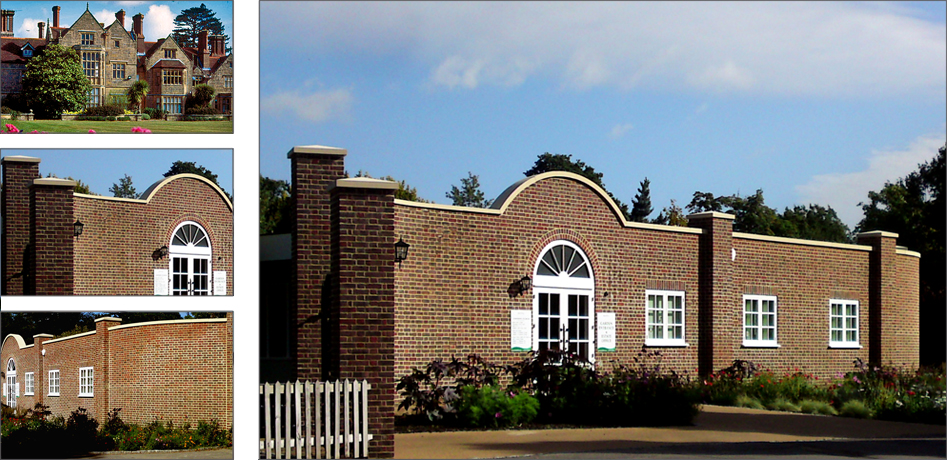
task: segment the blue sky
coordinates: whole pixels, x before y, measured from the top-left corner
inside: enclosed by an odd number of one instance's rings
[[[851,228],[862,217],[857,202],[933,157],[947,136],[947,35],[945,2],[870,3],[782,2],[701,3],[435,2],[260,2],[260,171],[265,176],[289,180],[290,165],[285,153],[295,145],[319,144],[347,148],[347,171],[367,170],[374,176],[391,175],[416,187],[423,198],[447,204],[446,192],[470,171],[480,176],[481,189],[491,198],[519,179],[543,152],[570,154],[602,172],[607,189],[629,204],[643,178],[650,178],[654,216],[673,199],[683,208],[697,191],[749,195],[762,188],[768,205],[780,210],[789,205],[813,203],[832,206]]]
[[[137,192],[142,193],[152,184],[164,178],[163,174],[167,172],[175,161],[192,161],[218,175],[218,183],[229,193],[233,194],[233,155],[231,150],[198,149],[184,150],[141,149],[137,150],[103,149],[82,149],[66,150],[44,149],[2,149],[2,156],[24,155],[41,158],[39,167],[41,175],[45,178],[49,172],[60,178],[70,176],[88,184],[92,192],[104,196],[113,196],[108,190],[126,174],[130,175]]]
[[[174,28],[173,19],[184,10],[204,4],[216,13],[216,17],[222,22],[226,35],[233,37],[233,13],[232,2],[210,1],[153,2],[145,1],[132,1],[98,2],[88,2],[88,9],[98,21],[108,26],[115,21],[115,12],[125,9],[125,28],[130,31],[133,23],[132,17],[139,13],[144,14],[143,29],[146,41],[155,41],[168,36]],[[15,10],[14,21],[14,32],[17,37],[33,38],[38,36],[37,23],[41,21],[52,24],[52,7],[57,5],[61,7],[60,16],[60,27],[70,27],[86,9],[86,1],[67,1],[47,0],[45,1],[3,1],[3,10]]]

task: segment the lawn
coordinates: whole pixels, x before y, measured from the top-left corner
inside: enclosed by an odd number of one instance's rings
[[[98,133],[131,133],[132,128],[138,126],[149,129],[154,133],[233,133],[233,121],[176,121],[154,120],[132,121],[63,121],[59,120],[13,121],[4,119],[0,125],[6,132],[5,124],[11,124],[15,126],[21,131],[27,133],[35,131],[54,133],[88,133],[90,129]]]

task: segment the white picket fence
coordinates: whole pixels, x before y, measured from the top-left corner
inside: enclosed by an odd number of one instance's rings
[[[372,386],[365,380],[359,381],[344,380],[331,382],[314,381],[260,384],[260,392],[265,420],[261,425],[265,430],[260,439],[260,458],[365,458],[368,454],[368,443],[373,437],[368,432],[368,392]]]

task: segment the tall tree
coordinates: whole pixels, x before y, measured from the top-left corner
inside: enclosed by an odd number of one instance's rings
[[[129,107],[135,109],[139,112],[143,112],[144,108],[143,107],[145,100],[150,88],[146,80],[136,80],[128,89],[126,93]]]
[[[217,178],[218,176],[203,166],[196,165],[196,162],[186,162],[178,160],[174,162],[168,171],[162,176],[167,177],[179,174],[189,173],[198,175],[206,178],[222,189],[231,201],[233,201],[232,195],[218,183]]]
[[[630,220],[637,222],[648,222],[648,217],[653,211],[650,196],[650,180],[646,177],[640,184],[638,191],[632,201],[632,209],[630,213]]]
[[[113,197],[124,198],[130,198],[134,199],[139,197],[139,196],[132,182],[132,178],[126,174],[120,179],[118,184],[113,183],[112,187],[109,188],[109,192],[113,193]]]
[[[479,176],[468,172],[468,178],[461,178],[461,187],[452,186],[450,192],[446,193],[446,197],[452,199],[453,204],[459,206],[486,208],[490,207],[493,203],[493,199],[485,199],[484,193],[480,189]]]
[[[73,312],[16,312],[12,313],[4,312],[0,314],[0,336],[5,337],[9,334],[17,334],[27,340],[37,334],[46,333],[54,335],[58,335],[64,332],[83,327],[94,327],[94,317],[91,313]]]
[[[78,111],[83,109],[88,99],[91,86],[83,71],[77,52],[71,48],[51,43],[39,54],[27,62],[22,81],[23,92],[31,109],[38,118],[57,118],[64,111]]]
[[[663,225],[680,226],[686,227],[688,225],[688,221],[682,209],[676,203],[674,199],[671,199],[670,206],[666,207],[660,212],[658,217],[654,219],[654,223]]]
[[[947,256],[945,252],[945,227],[947,223],[947,204],[945,200],[945,177],[947,173],[945,166],[945,155],[947,148],[946,143],[930,161],[920,165],[917,170],[893,183],[887,181],[881,190],[868,192],[869,202],[860,204],[865,215],[856,227],[856,232],[881,230],[898,233],[898,244],[920,253],[919,269],[920,299],[920,359],[922,364],[936,365],[945,362],[945,306],[947,302],[945,291],[945,279],[947,275]]]
[[[572,161],[571,155],[557,154],[551,154],[547,152],[538,156],[534,166],[524,173],[527,177],[551,171],[563,171],[572,172],[584,176],[604,189],[619,208],[627,220],[630,216],[628,206],[613,196],[607,189],[602,181],[603,173],[597,173],[594,168],[579,160]]]
[[[291,204],[291,186],[286,180],[275,180],[261,175],[259,184],[260,194],[260,235],[268,234],[287,233],[292,231],[291,224],[292,213]]]
[[[786,208],[780,216],[780,221],[776,233],[781,236],[813,240],[847,243],[851,241],[851,234],[847,225],[839,219],[835,210],[831,208],[813,204],[805,206],[796,205],[792,208]]]
[[[201,31],[205,30],[214,35],[224,35],[225,29],[221,21],[217,18],[215,12],[202,3],[199,7],[194,7],[183,10],[180,14],[175,17],[174,22],[175,27],[172,33],[173,38],[180,46],[193,47],[198,47],[199,43],[199,36]]]

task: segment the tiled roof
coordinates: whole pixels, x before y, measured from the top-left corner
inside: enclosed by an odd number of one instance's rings
[[[24,63],[28,60],[22,57],[20,49],[28,42],[38,51],[46,46],[47,42],[46,39],[32,38],[22,38],[12,37],[0,39],[0,61],[7,63]]]

